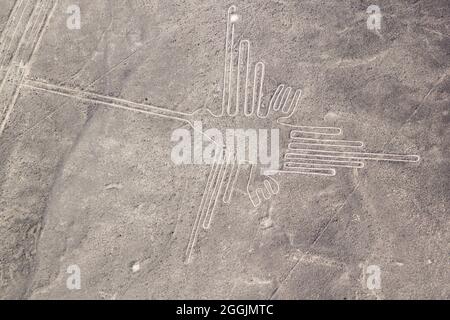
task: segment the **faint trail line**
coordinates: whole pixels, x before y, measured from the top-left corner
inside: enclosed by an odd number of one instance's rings
[[[422,26],[418,26],[425,30],[430,31],[428,32],[433,33],[441,37],[450,38],[450,35],[449,34],[445,34],[433,29],[426,27],[425,27],[421,25]]]
[[[331,223],[335,218],[348,202],[350,198],[357,190],[360,184],[360,180],[355,186],[352,191],[346,198],[339,208],[337,208],[327,223],[321,230],[316,237],[312,243],[309,248],[301,258],[294,264],[290,270],[271,294],[268,300],[272,300],[279,291],[279,290],[285,283],[294,271],[299,264],[304,258],[308,253],[309,255],[311,250],[318,241],[323,235],[330,225]]]
[[[21,85],[19,85],[14,88],[13,88],[11,100],[10,104],[6,106],[5,107],[4,113],[2,115],[2,121],[0,125],[0,137],[3,132],[6,126],[8,120],[11,114],[20,92]],[[23,72],[20,76],[19,81],[23,80],[24,75]]]
[[[110,68],[110,69],[101,75],[87,86],[85,89],[86,89],[92,86],[109,75],[109,74],[113,72],[117,69],[124,63],[126,62],[137,53],[142,49],[137,49],[131,53],[123,59]]]
[[[0,136],[1,136],[5,128],[13,110],[22,86],[22,82],[27,76],[30,70],[30,64],[33,59],[35,53],[40,44],[43,34],[56,7],[56,1],[45,1],[39,0],[36,1],[24,30],[12,57],[10,65],[0,87],[0,97],[5,98],[5,107],[1,115]],[[16,76],[17,71],[21,74]],[[9,77],[13,71],[12,78]],[[25,12],[27,7],[23,8]],[[5,83],[9,80],[8,84]]]
[[[396,132],[389,141],[384,144],[383,149],[388,145],[399,135],[401,131],[410,121],[424,104],[426,100],[437,87],[441,84],[444,79],[448,76],[450,69],[447,69],[441,77],[434,83],[432,87],[422,99],[422,100],[419,104],[413,111],[409,117],[407,118]]]
[[[35,58],[35,54],[39,49],[41,45],[43,37],[44,32],[48,27],[50,23],[50,21],[53,16],[57,6],[59,0],[55,0],[53,3],[53,7],[52,5],[49,13],[48,13],[46,18],[45,18],[44,22],[41,26],[41,29],[38,30],[38,38],[36,43],[32,51],[28,62],[29,68],[31,68],[32,62],[33,64]]]
[[[111,11],[110,14],[110,21],[108,25],[102,33],[95,48],[91,53],[91,57],[83,63],[81,67],[74,73],[64,80],[57,84],[60,85],[64,85],[68,83],[69,81],[72,82],[76,79],[78,79],[83,72],[85,72],[86,68],[94,61],[93,58],[101,45],[107,43],[106,36],[107,38],[108,34],[111,30],[111,28],[113,24],[113,16]],[[106,57],[107,52],[106,48],[104,47],[104,54]],[[115,65],[118,65],[120,64],[124,61],[120,61],[120,62]],[[114,66],[109,69],[110,70],[114,68]],[[136,52],[132,52],[133,55]],[[97,78],[98,81],[101,78]],[[103,73],[100,77],[104,75]]]
[[[27,6],[26,2],[25,5],[23,9],[20,14],[20,16],[15,26],[12,34],[9,41],[8,46],[6,49],[6,54],[1,56],[0,65],[4,65],[3,64],[5,60],[10,54],[9,49],[10,51],[11,46],[14,41],[14,38],[16,34],[19,27],[21,21],[26,10]],[[17,17],[13,16],[12,17],[15,23],[16,18]],[[19,4],[18,8],[22,5],[23,1]],[[4,49],[5,48],[2,48],[2,52]],[[11,60],[13,59],[12,57]]]
[[[146,48],[147,45],[151,44],[152,40],[149,40],[141,47],[137,49],[131,53],[119,62],[99,76],[87,85],[80,89],[81,91],[86,90],[92,87],[96,83],[108,75],[115,70],[121,65],[129,60],[132,56]],[[16,136],[10,141],[8,145],[12,145],[18,139],[26,135],[35,129],[39,128],[42,123],[49,119],[55,114],[60,111],[63,110],[65,105],[69,103],[69,101],[65,101],[60,107],[54,107],[53,111],[50,112],[40,120],[39,120],[33,125],[29,128]],[[67,80],[62,81],[64,84]],[[28,79],[31,80],[33,79]]]
[[[20,65],[22,61],[16,58],[18,58],[18,52],[24,39],[25,39],[25,35],[27,31],[26,28],[30,23],[31,20],[33,16],[33,13],[37,6],[37,1],[36,3],[31,14],[30,18],[25,27],[25,29],[21,35],[21,36],[16,48],[15,48],[8,67],[7,70],[6,74],[2,81],[0,85],[0,94],[1,94],[5,85],[7,81],[7,79],[11,72],[14,72],[14,64],[19,65]],[[2,55],[0,58],[2,59],[0,65],[3,64],[4,59],[6,55]],[[14,84],[18,83],[18,82],[14,80],[14,77],[12,83]],[[26,10],[26,4],[25,7],[22,13]],[[7,51],[9,51],[10,47],[8,47]],[[17,24],[16,28],[17,30],[18,26]],[[9,55],[9,53],[6,54]]]
[[[0,96],[5,104],[5,106],[1,115],[0,136],[2,135],[13,109],[18,96],[23,78],[28,74],[28,69],[24,64],[25,54],[30,45],[34,47],[36,38],[31,38],[28,43],[24,44],[28,34],[39,19],[39,12],[37,10],[41,8],[42,0],[37,0],[31,12],[30,17],[26,24],[25,28],[22,33],[18,44],[14,51],[8,70],[0,86]],[[17,70],[21,74],[17,77]],[[25,13],[27,7],[25,5],[24,11]],[[11,72],[13,77],[10,78]],[[8,84],[8,80],[10,80]]]
[[[0,54],[3,54],[4,49],[7,42],[9,33],[12,31],[11,28],[16,19],[16,12],[22,4],[23,0],[17,0],[14,5],[9,14],[7,23],[0,37],[0,44],[1,42],[0,50]],[[0,67],[4,66],[3,65],[3,61],[4,57],[2,55],[0,62]],[[10,46],[10,44],[14,37],[10,37],[10,42],[9,40],[8,49]]]

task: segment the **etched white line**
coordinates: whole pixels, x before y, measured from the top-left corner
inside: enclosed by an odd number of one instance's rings
[[[405,162],[420,162],[420,156],[416,155],[407,155],[391,154],[377,153],[357,152],[335,151],[326,151],[324,150],[310,149],[292,148],[292,144],[289,144],[289,150],[293,150],[295,154],[303,155],[307,154],[312,155],[323,157],[342,158],[347,159],[370,160],[377,161],[382,161]]]

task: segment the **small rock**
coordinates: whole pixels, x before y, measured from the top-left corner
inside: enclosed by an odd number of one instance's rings
[[[139,271],[140,270],[140,266],[139,262],[137,262],[133,264],[132,268],[132,272],[135,273]]]
[[[270,217],[266,217],[261,220],[260,225],[262,229],[267,229],[273,226],[273,222],[271,218]]]
[[[332,112],[329,112],[324,116],[324,120],[327,122],[332,122],[338,119],[338,115],[336,113]]]
[[[121,190],[123,187],[123,185],[119,183],[111,183],[113,184],[109,184],[105,186],[105,190],[113,190],[111,189]]]

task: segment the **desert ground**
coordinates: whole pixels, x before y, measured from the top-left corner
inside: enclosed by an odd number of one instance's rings
[[[130,0],[0,0],[0,213],[0,299],[450,299],[450,125],[450,3],[445,0],[418,1],[394,0],[359,1],[287,0],[186,1]],[[221,201],[220,190],[211,210],[211,225],[201,225],[203,199],[213,199],[208,188],[211,164],[174,164],[171,158],[173,131],[192,128],[173,117],[152,114],[154,105],[171,114],[189,115],[202,108],[221,109],[225,87],[228,25],[236,32],[230,52],[237,54],[239,40],[250,41],[251,81],[256,63],[266,66],[262,105],[267,107],[281,83],[303,92],[291,120],[302,126],[342,129],[341,134],[332,141],[363,141],[365,153],[409,155],[418,161],[357,161],[348,167],[337,167],[333,175],[281,171],[273,176],[279,186],[278,192],[256,206],[248,199],[250,166],[243,166],[236,178],[235,188],[228,202]],[[369,28],[369,5],[380,7],[380,28]]]

